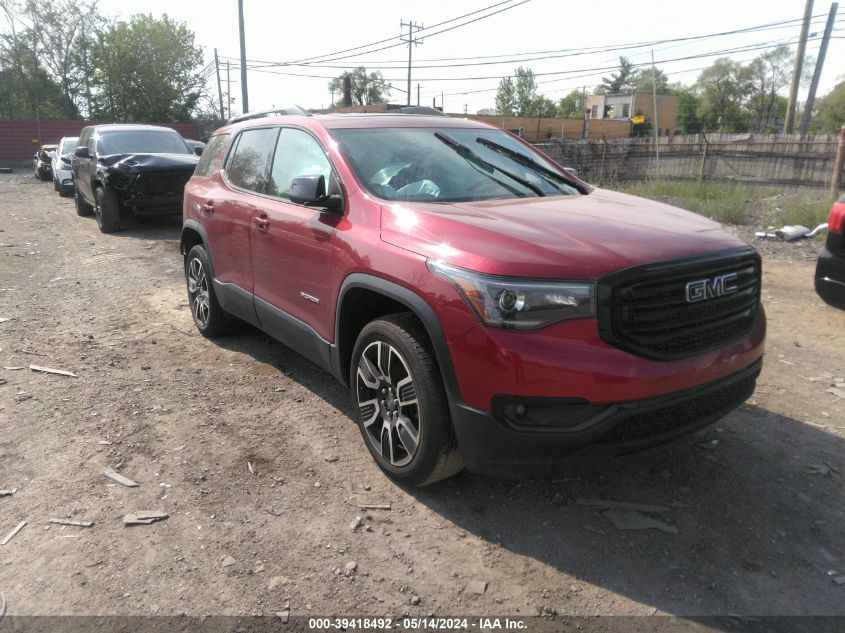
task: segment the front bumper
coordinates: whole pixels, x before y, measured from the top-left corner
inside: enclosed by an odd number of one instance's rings
[[[503,474],[557,464],[562,462],[604,459],[637,451],[693,432],[715,422],[739,406],[753,393],[763,360],[757,360],[749,366],[731,375],[711,383],[653,398],[602,405],[591,405],[586,401],[551,399],[529,399],[523,402],[525,418],[532,424],[521,427],[508,402],[499,403],[491,414],[460,404],[453,404],[451,410],[458,446],[467,468],[473,471],[492,474]],[[532,414],[532,407],[540,412]]]
[[[818,295],[828,304],[845,310],[845,256],[835,254],[826,246],[819,255],[815,276],[815,289]]]

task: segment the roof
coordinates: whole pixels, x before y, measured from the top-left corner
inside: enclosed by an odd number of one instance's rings
[[[277,125],[287,123],[298,124],[308,128],[308,122],[316,123],[328,129],[371,128],[478,128],[489,129],[494,127],[485,123],[463,118],[454,118],[442,116],[383,113],[347,113],[343,114],[316,114],[309,116],[286,115],[246,120],[226,127],[236,128],[266,125]]]
[[[142,124],[99,124],[91,126],[99,133],[107,131],[153,131],[176,132],[173,128],[168,127]]]

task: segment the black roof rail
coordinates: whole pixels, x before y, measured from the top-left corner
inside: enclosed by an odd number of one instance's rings
[[[301,107],[295,105],[284,108],[278,108],[252,112],[245,113],[231,118],[226,123],[231,124],[243,121],[262,117],[288,115],[310,116],[310,113]]]
[[[439,109],[427,106],[404,106],[390,111],[388,112],[390,113],[411,114],[437,116],[445,116],[445,114]]]

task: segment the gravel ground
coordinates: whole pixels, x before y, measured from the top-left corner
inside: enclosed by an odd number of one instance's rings
[[[768,352],[757,392],[747,404],[700,435],[599,467],[568,467],[552,480],[496,479],[467,473],[421,490],[405,490],[384,477],[372,462],[351,419],[348,393],[325,373],[255,329],[213,343],[196,334],[187,306],[178,247],[179,219],[138,222],[117,235],[100,235],[93,220],[76,216],[72,199],[59,198],[49,185],[18,174],[0,176],[0,319],[0,398],[0,489],[17,489],[0,500],[0,540],[22,520],[28,524],[0,549],[0,589],[9,615],[118,614],[262,615],[287,610],[294,615],[558,614],[795,615],[845,615],[845,586],[833,580],[845,574],[845,401],[827,390],[845,376],[845,313],[823,305],[812,290],[813,260],[821,242],[764,245],[764,301],[769,319]],[[605,508],[584,504],[584,499],[663,505],[662,511],[648,514],[663,528],[634,531],[615,528]],[[124,528],[123,515],[138,511],[166,511],[166,521]],[[102,474],[110,466],[141,485],[122,488]],[[77,377],[33,373],[30,363],[70,371]],[[91,528],[49,524],[51,518],[95,522]],[[361,509],[365,504],[390,504],[390,510]]]

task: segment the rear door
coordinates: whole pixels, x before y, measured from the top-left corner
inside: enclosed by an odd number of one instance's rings
[[[205,191],[198,191],[192,203],[199,204],[202,215],[202,222],[208,236],[215,276],[218,282],[235,285],[251,294],[254,283],[250,246],[253,219],[256,209],[257,194],[263,193],[266,186],[270,162],[278,131],[276,127],[245,129],[235,139],[220,176],[211,179]]]

